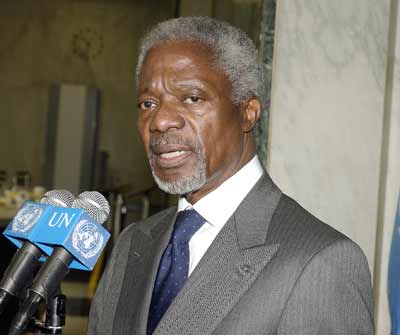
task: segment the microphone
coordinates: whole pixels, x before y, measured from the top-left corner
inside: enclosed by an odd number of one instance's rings
[[[35,240],[36,245],[41,246],[55,245],[54,250],[36,276],[25,300],[21,308],[12,322],[8,335],[21,335],[38,307],[39,303],[43,300],[47,301],[52,296],[59,285],[69,271],[70,266],[74,261],[76,265],[80,265],[81,269],[92,270],[104,247],[110,236],[110,234],[101,225],[108,217],[110,210],[108,202],[99,192],[82,192],[73,203],[71,209],[63,209],[63,216],[58,212],[53,213],[52,218],[59,216],[65,219],[49,222],[49,229],[50,233],[46,236],[41,236]],[[53,233],[55,229],[57,233]]]
[[[5,272],[0,284],[0,316],[3,313],[5,308],[11,299],[16,296],[33,281],[33,277],[40,265],[39,259],[42,255],[41,250],[28,240],[18,241],[21,247],[15,254]],[[40,210],[40,205],[32,203],[29,208],[25,206],[20,209],[14,219],[8,226],[11,226],[20,224],[20,228],[23,230],[22,226],[26,227],[36,225],[40,219],[44,212],[37,211],[38,216],[34,214],[35,210]],[[40,201],[41,204],[46,204],[51,206],[70,207],[75,198],[69,191],[63,190],[52,190],[44,194]]]

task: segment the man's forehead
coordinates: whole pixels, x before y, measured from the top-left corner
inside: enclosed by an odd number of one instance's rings
[[[220,76],[226,77],[222,72],[217,70],[214,64],[210,53],[208,49],[200,45],[190,41],[174,41],[155,46],[149,50],[144,60],[141,75],[139,78],[139,86],[143,87],[148,85],[147,80],[158,75],[169,74],[169,79],[175,81],[180,87],[200,86],[205,84],[209,81],[220,80]]]
[[[193,77],[179,77],[177,76],[173,78],[169,77],[167,83],[168,86],[172,87],[176,90],[186,91],[191,90],[198,89],[203,91],[208,90],[216,90],[218,87],[211,82],[207,81],[206,77],[202,78],[191,76]],[[151,81],[146,79],[148,78],[144,78],[140,80],[138,93],[140,94],[152,91],[153,88],[157,88],[160,85],[160,81]]]
[[[188,65],[184,62],[190,62],[188,58],[194,59],[192,58],[200,59],[204,60],[205,58],[210,63],[213,58],[213,54],[208,46],[196,41],[180,40],[175,41],[167,41],[157,44],[150,48],[146,55],[144,59],[144,64],[153,58],[162,58],[157,60],[161,62],[163,58],[168,57],[168,55],[181,56],[182,65]]]
[[[189,53],[184,50],[153,49],[149,52],[145,59],[142,70],[144,72],[153,72],[159,70],[166,70],[173,67],[176,70],[187,69],[193,67],[197,64],[196,59]]]

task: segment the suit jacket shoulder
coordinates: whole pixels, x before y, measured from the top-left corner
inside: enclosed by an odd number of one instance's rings
[[[320,220],[306,210],[294,200],[283,194],[272,219],[268,234],[267,243],[279,243],[281,247],[281,252],[287,252],[298,258],[303,257],[307,259],[329,245],[338,241],[351,241],[348,237]]]
[[[267,220],[257,225],[268,227],[264,246],[278,246],[277,250],[245,294],[219,324],[213,333],[214,335],[237,334],[277,334],[281,335],[318,334],[373,334],[373,300],[370,274],[366,259],[360,248],[346,236],[318,219],[303,208],[296,201],[281,193],[269,224]],[[252,208],[246,210],[247,216],[239,214],[237,225],[243,225],[242,231],[253,219],[254,209],[267,205],[268,200],[262,197],[260,192],[255,192],[259,195],[238,211],[240,212],[245,208]],[[249,242],[247,252],[255,249]]]
[[[236,328],[238,334],[256,333],[289,334],[373,334],[373,300],[370,275],[366,258],[358,245],[343,234],[318,219],[303,208],[294,200],[282,194],[270,223],[265,245],[279,245],[279,249],[248,291],[245,299],[242,299],[220,324],[215,334],[233,334]],[[241,322],[237,322],[239,313]]]

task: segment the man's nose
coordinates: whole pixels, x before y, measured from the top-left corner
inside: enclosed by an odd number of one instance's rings
[[[166,132],[170,130],[183,128],[185,121],[183,117],[179,112],[177,107],[170,103],[162,103],[160,107],[154,112],[150,125],[150,130],[153,131]]]

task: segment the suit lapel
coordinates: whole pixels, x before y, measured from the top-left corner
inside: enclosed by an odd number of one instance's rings
[[[158,265],[164,250],[169,240],[175,218],[176,208],[167,212],[167,214],[148,231],[138,229],[136,233],[132,238],[131,246],[129,251],[127,265],[114,320],[113,335],[146,334],[148,314],[154,283],[158,268]],[[143,225],[151,225],[151,221]]]
[[[279,244],[265,245],[269,224],[281,194],[266,173],[255,186],[220,232],[188,280],[163,317],[153,335],[162,335],[166,334],[183,335],[206,335],[211,334],[221,321],[237,303],[242,295],[248,290],[261,271],[268,263],[279,249]]]

